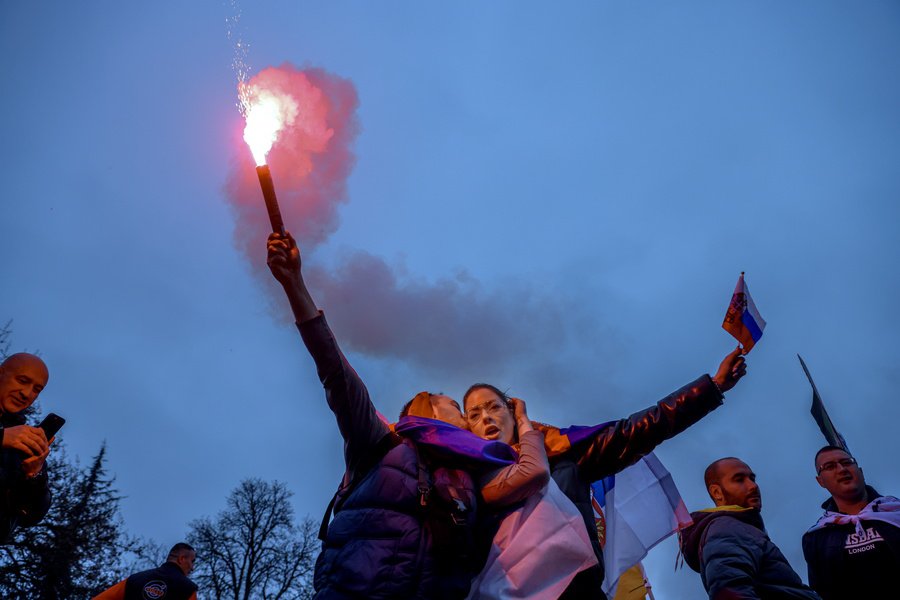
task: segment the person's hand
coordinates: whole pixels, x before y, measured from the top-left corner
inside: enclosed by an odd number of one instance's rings
[[[6,448],[16,449],[30,456],[35,457],[45,453],[48,449],[48,443],[43,429],[26,425],[20,425],[7,428],[4,428],[2,446]]]
[[[275,279],[284,286],[288,285],[296,281],[300,276],[301,263],[299,250],[292,236],[288,232],[283,236],[278,233],[271,233],[268,238],[267,247],[267,264]]]
[[[518,398],[510,398],[510,404],[513,410],[513,415],[516,422],[519,434],[529,431],[533,429],[531,422],[527,415],[526,402]]]
[[[746,373],[746,364],[744,356],[741,353],[743,349],[739,346],[726,356],[721,363],[715,375],[712,379],[723,393],[733,388],[736,384]]]
[[[47,443],[47,447],[45,451],[38,455],[30,457],[22,461],[22,469],[25,475],[30,478],[38,475],[43,467],[50,450],[50,445],[55,440],[55,436]]]

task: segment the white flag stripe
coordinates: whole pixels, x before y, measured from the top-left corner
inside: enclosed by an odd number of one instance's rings
[[[679,529],[679,521],[684,525],[690,523],[689,515],[669,473],[652,452],[636,464],[615,475],[615,484],[606,497],[605,517],[607,530],[604,550],[605,572],[604,591],[611,596],[622,573],[645,557],[650,549]]]

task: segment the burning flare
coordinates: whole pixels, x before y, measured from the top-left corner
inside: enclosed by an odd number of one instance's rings
[[[298,115],[299,109],[297,102],[292,96],[284,94],[278,94],[252,84],[242,85],[239,94],[242,108],[246,121],[244,132],[244,139],[250,148],[257,166],[266,165],[266,156],[282,130],[287,126],[291,126]]]

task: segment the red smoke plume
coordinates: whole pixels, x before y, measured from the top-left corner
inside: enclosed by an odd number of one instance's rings
[[[355,113],[358,103],[356,92],[351,82],[319,69],[299,69],[285,62],[283,66],[264,69],[247,83],[246,87],[293,96],[300,110],[296,119],[282,130],[267,157],[286,226],[300,242],[303,249],[308,250],[324,241],[337,227],[336,206],[347,199],[346,182],[355,160],[350,147],[359,130]],[[236,213],[235,242],[248,258],[255,272],[265,268],[265,261],[259,258],[270,229],[259,186],[254,162],[248,148],[242,142],[236,163],[227,181],[226,194]]]
[[[579,317],[580,307],[567,301],[558,292],[552,296],[530,284],[486,286],[466,276],[428,282],[400,274],[401,270],[368,253],[355,251],[333,270],[307,261],[305,271],[313,296],[327,312],[343,346],[372,356],[396,358],[429,372],[463,379],[508,376],[511,369],[559,394],[564,388],[572,359],[563,352],[574,334],[566,324],[577,323],[576,337],[592,330]],[[337,204],[347,201],[346,181],[355,160],[350,148],[358,132],[356,91],[350,82],[317,69],[299,69],[288,64],[264,70],[247,83],[258,91],[291,95],[299,109],[298,117],[280,133],[267,157],[287,230],[292,232],[305,256],[337,229]],[[281,291],[267,271],[264,247],[270,228],[251,153],[242,141],[237,163],[227,182],[227,195],[236,212],[235,240],[272,296],[280,314],[290,315]],[[591,357],[584,342],[578,346],[580,361]]]

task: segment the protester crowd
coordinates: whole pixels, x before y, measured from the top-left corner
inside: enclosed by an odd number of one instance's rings
[[[286,294],[302,339],[314,363],[344,442],[345,474],[323,518],[320,534],[322,547],[314,573],[315,597],[321,600],[380,599],[546,598],[603,599],[604,559],[594,513],[591,484],[631,466],[664,441],[678,435],[722,405],[724,397],[747,373],[741,346],[725,356],[713,375],[702,375],[652,405],[625,418],[587,427],[557,427],[531,421],[524,402],[487,383],[476,383],[463,395],[462,406],[446,395],[421,392],[403,407],[398,423],[389,424],[378,414],[360,377],[351,366],[305,284],[298,247],[290,234],[272,234],[268,241],[268,266]],[[823,515],[802,537],[809,582],[806,586],[767,533],[761,514],[762,496],[752,468],[737,457],[718,458],[705,469],[704,481],[714,507],[692,513],[692,524],[679,533],[684,561],[698,573],[710,599],[817,599],[900,598],[900,499],[880,494],[866,482],[862,469],[844,444],[830,444],[814,456],[815,479],[828,493]],[[46,364],[36,355],[19,352],[0,363],[0,539],[11,544],[16,528],[37,525],[50,508],[46,461],[54,439],[41,427],[26,424],[26,416],[50,378]],[[95,597],[101,600],[160,599],[193,600],[198,590],[189,578],[197,554],[188,544],[178,542],[160,567],[134,574]]]

